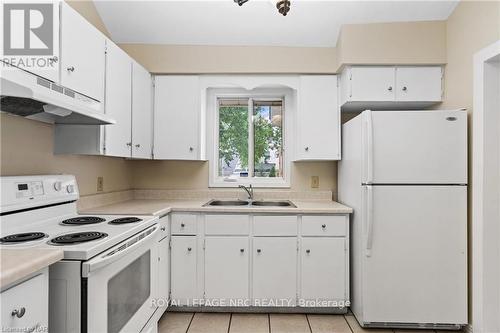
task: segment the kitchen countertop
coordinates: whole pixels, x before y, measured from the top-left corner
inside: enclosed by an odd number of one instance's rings
[[[154,215],[161,216],[171,212],[199,212],[208,213],[212,212],[227,213],[280,213],[303,214],[345,214],[352,213],[352,208],[346,206],[334,201],[326,200],[313,200],[309,201],[299,200],[290,200],[297,206],[296,208],[284,207],[257,207],[233,206],[203,207],[210,199],[182,200],[144,199],[134,199],[108,205],[85,209],[80,211],[81,214],[108,214],[131,215]]]
[[[9,285],[58,261],[63,259],[64,254],[63,250],[59,249],[0,249],[0,288],[4,288],[5,286]]]

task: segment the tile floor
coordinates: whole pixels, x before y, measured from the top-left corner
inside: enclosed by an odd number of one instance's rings
[[[283,314],[253,314],[209,313],[190,313],[166,312],[159,321],[158,330],[159,333],[367,333],[371,332],[376,333],[440,333],[445,331],[424,330],[374,329],[365,329],[361,328],[352,314],[343,315]]]

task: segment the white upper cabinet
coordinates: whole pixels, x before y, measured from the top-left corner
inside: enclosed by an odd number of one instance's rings
[[[61,8],[61,48],[60,52],[61,56],[61,84],[66,87],[99,101],[103,101],[104,91],[105,55],[105,37],[93,26],[88,22],[66,3],[62,1]]]
[[[200,148],[200,119],[201,109],[199,76],[193,75],[173,75],[169,76],[155,76],[154,124],[154,159],[195,160],[201,159]]]
[[[132,144],[131,133],[132,122],[131,124],[132,80],[131,76],[132,68],[132,62],[129,56],[122,50],[112,42],[108,42],[106,54],[106,84],[105,113],[116,120],[116,125],[104,126],[105,134],[105,154],[109,156],[129,157],[131,154],[131,148]]]
[[[153,137],[152,132],[152,111],[152,81],[150,73],[141,66],[135,62],[133,62],[132,69],[132,158],[151,158],[152,148],[152,141]]]
[[[300,78],[300,85],[298,95],[298,104],[296,124],[295,128],[297,141],[296,146],[296,160],[338,160],[341,158],[340,149],[340,111],[338,103],[337,75],[302,75]]]
[[[376,110],[407,109],[416,109],[428,107],[442,100],[442,66],[347,66],[343,71],[341,77],[341,106],[343,111],[362,111],[366,109]]]

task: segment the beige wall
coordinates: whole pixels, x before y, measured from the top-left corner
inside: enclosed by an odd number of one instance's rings
[[[74,174],[77,178],[81,194],[84,195],[96,193],[98,176],[104,176],[104,192],[114,191],[132,188],[132,174],[130,166],[125,159],[92,156],[58,155],[53,155],[53,125],[39,122],[8,114],[2,113],[0,117],[1,151],[1,162],[0,175],[55,174],[59,173]]]

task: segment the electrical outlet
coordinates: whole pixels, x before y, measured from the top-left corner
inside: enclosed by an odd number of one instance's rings
[[[97,190],[98,192],[102,192],[104,187],[103,178],[102,176],[98,177],[97,178]]]
[[[319,176],[312,176],[311,179],[311,188],[319,188]]]

